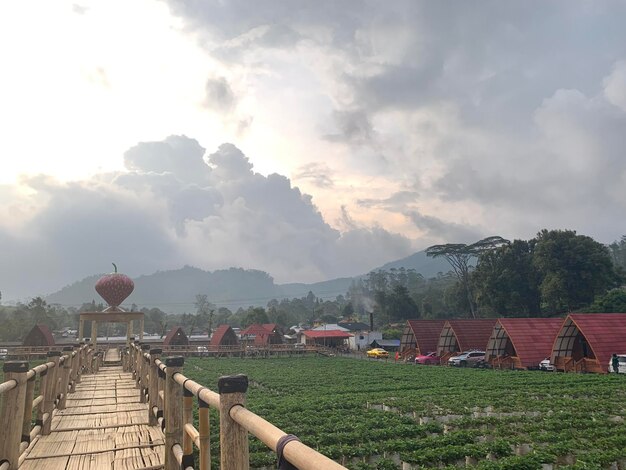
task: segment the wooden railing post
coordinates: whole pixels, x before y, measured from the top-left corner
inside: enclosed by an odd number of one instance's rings
[[[56,398],[56,394],[59,372],[59,363],[61,352],[59,351],[49,351],[47,354],[49,361],[54,363],[53,367],[48,369],[45,390],[41,392],[44,394],[44,398],[42,414],[42,435],[49,435],[51,431],[52,412],[54,408],[54,402]]]
[[[18,386],[6,392],[3,397],[0,415],[0,460],[7,460],[9,463],[9,469],[14,470],[18,468],[22,430],[22,425],[24,418],[24,412],[27,383],[26,376],[29,369],[28,361],[8,361],[3,364],[3,369],[5,381],[11,380],[15,380]]]
[[[184,364],[184,358],[181,356],[170,357],[165,360],[166,370],[165,393],[164,413],[165,423],[165,470],[180,470],[180,465],[175,456],[173,450],[173,446],[182,442],[183,433],[182,412],[182,388],[173,378],[176,373],[180,373]]]
[[[34,396],[34,392],[37,375],[33,375],[28,381],[27,379],[25,398],[23,419],[22,428],[21,442],[25,442],[30,445],[30,433],[32,421],[33,404]]]
[[[236,405],[240,405],[245,406],[247,387],[248,389],[248,379],[246,375],[221,376],[218,381],[218,388],[220,395],[220,443],[221,457],[220,455],[221,470],[249,470],[249,455],[248,434],[246,430],[232,419],[230,415],[231,408]]]
[[[147,403],[148,385],[149,366],[150,364],[148,360],[144,355],[148,353],[150,349],[150,344],[142,344],[141,348],[140,357],[141,366],[140,385],[140,403]]]
[[[159,370],[155,363],[160,357],[162,350],[158,348],[149,350],[150,358],[150,364],[148,378],[148,420],[150,426],[156,426],[158,423],[154,408],[156,407],[158,412],[158,370]]]
[[[199,397],[198,398],[199,430],[199,464],[200,470],[210,470],[210,427],[209,404],[207,403]]]
[[[187,432],[183,432],[183,459],[181,468],[185,469],[189,467],[194,468],[193,447],[193,443],[191,435]],[[193,426],[193,402],[194,394],[185,388],[183,388],[183,427],[188,424]]]
[[[60,392],[60,397],[58,407],[61,411],[66,408],[67,395],[69,388],[70,379],[72,363],[72,353],[73,347],[67,346],[68,347],[63,347],[63,351],[65,358],[63,365],[61,377]]]
[[[74,344],[73,349],[72,364],[70,376],[70,388],[68,393],[74,393],[78,379],[79,373],[80,355],[79,357],[80,351],[80,345]]]
[[[142,346],[138,340],[135,344],[134,359],[134,368],[135,374],[134,372],[135,386],[137,388],[141,388],[141,382],[142,366],[143,362],[141,359],[141,348]]]

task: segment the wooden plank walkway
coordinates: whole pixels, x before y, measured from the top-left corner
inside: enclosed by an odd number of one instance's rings
[[[96,375],[83,375],[74,393],[68,395],[66,409],[57,411],[53,417],[51,435],[38,437],[19,470],[106,470],[155,469],[163,468],[164,450],[164,436],[159,426],[148,426],[148,405],[140,403],[140,394],[130,372],[123,372],[121,366],[102,367]],[[105,357],[105,364],[119,362],[119,352],[115,349],[109,349]]]

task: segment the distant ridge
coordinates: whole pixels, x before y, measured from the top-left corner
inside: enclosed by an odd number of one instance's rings
[[[271,299],[298,298],[305,297],[310,290],[320,299],[334,299],[339,295],[345,295],[353,281],[366,275],[334,279],[310,284],[302,283],[275,284],[273,277],[264,271],[233,268],[211,272],[190,266],[175,270],[161,271],[148,275],[143,275],[134,279],[135,289],[122,307],[129,309],[133,303],[139,307],[158,308],[169,313],[195,313],[195,297],[199,294],[206,294],[211,302],[220,307],[226,307],[234,311],[252,306],[266,306]],[[94,288],[96,281],[102,275],[94,275],[72,284],[46,297],[47,303],[79,307],[85,303],[102,301]],[[445,260],[428,258],[424,252],[418,252],[405,258],[388,263],[371,271],[405,268],[413,269],[427,278],[436,276],[440,272],[447,272],[450,268]]]

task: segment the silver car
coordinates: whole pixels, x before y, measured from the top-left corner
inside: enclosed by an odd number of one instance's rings
[[[476,367],[479,363],[483,363],[485,359],[485,351],[475,350],[462,352],[460,355],[451,357],[448,361],[448,365],[452,366],[461,367]]]

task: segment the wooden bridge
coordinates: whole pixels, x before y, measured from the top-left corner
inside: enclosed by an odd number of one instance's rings
[[[160,359],[162,351],[136,342],[127,350],[110,349],[105,352],[97,352],[89,345],[82,344],[48,352],[47,362],[30,369],[27,361],[8,361],[4,363],[5,382],[0,385],[0,470],[58,470],[194,469],[207,470],[211,468],[209,415],[211,407],[219,412],[220,470],[245,470],[249,468],[248,434],[253,434],[277,454],[280,468],[339,470],[344,467],[313,450],[245,408],[248,379],[242,375],[222,377],[218,383],[218,394],[182,375],[184,357],[177,356]],[[198,407],[197,428],[193,418],[194,399]]]

